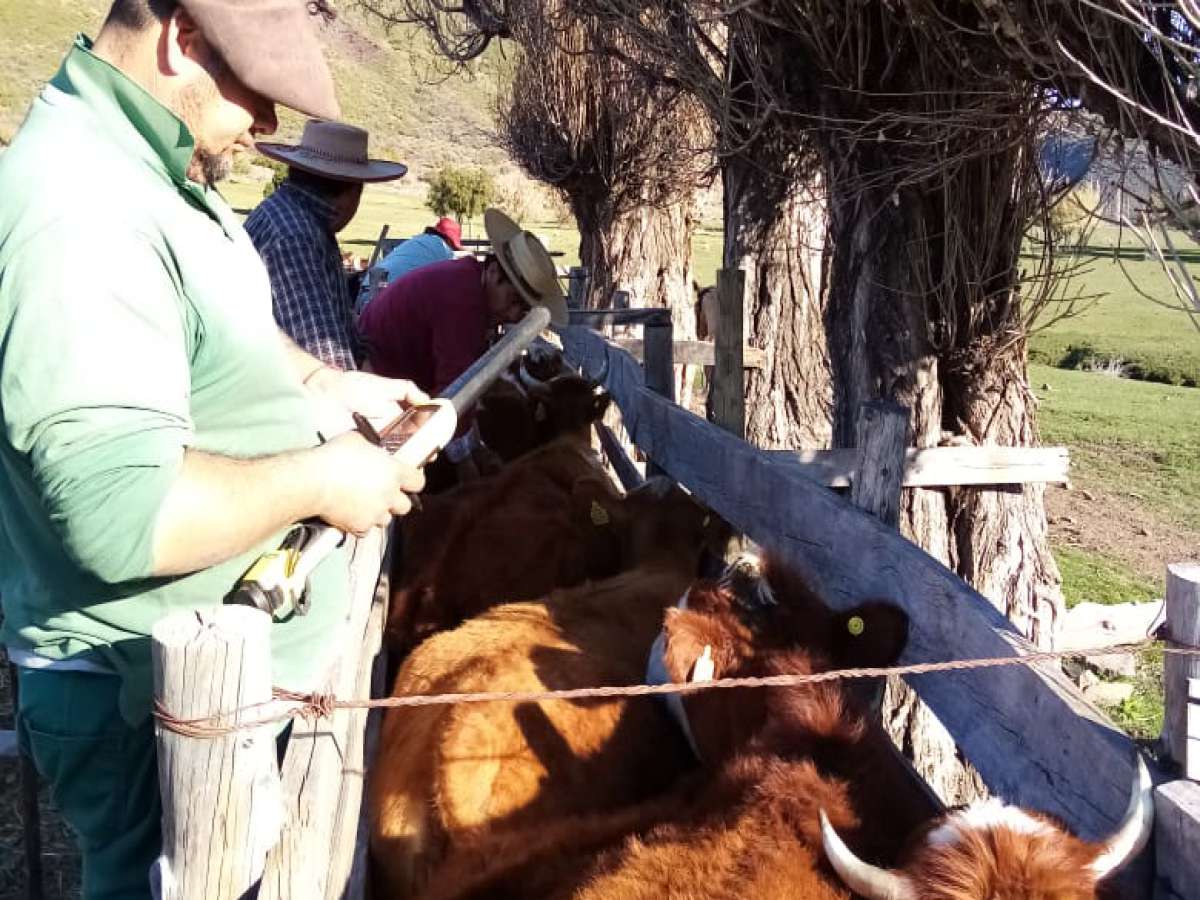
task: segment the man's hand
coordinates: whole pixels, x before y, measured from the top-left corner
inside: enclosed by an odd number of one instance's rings
[[[310,390],[336,402],[350,412],[356,412],[381,425],[391,421],[406,407],[428,401],[428,396],[409,381],[385,378],[374,374],[358,371],[344,371],[327,367],[314,372],[304,383]]]
[[[384,450],[371,444],[357,433],[350,431],[311,451],[314,478],[321,487],[317,515],[329,524],[360,537],[375,526],[386,527],[394,515],[406,515],[412,507],[407,493],[416,493],[424,488],[425,479],[422,471],[399,462]]]

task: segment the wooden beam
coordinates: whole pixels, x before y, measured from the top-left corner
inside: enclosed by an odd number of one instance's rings
[[[1068,483],[1069,451],[1064,447],[1024,448],[983,446],[979,447],[907,448],[902,483],[904,487],[975,486],[1037,482],[1063,484]],[[789,465],[799,474],[826,487],[842,488],[852,485],[859,457],[858,449],[765,451]]]
[[[279,837],[280,797],[273,725],[249,726],[250,718],[241,713],[231,724],[238,729],[217,737],[189,737],[160,726],[156,728],[159,778],[162,801],[162,855],[155,869],[163,900],[201,900],[212,897],[243,897],[261,876],[266,853]],[[206,719],[251,705],[268,705],[272,694],[270,616],[247,606],[230,605],[176,612],[157,622],[151,633],[156,702],[178,719]]]
[[[743,301],[745,289],[745,273],[741,270],[721,270],[717,274],[717,296],[718,312],[715,333],[715,364],[712,371],[713,380],[711,417],[717,425],[739,438],[744,438],[746,431],[745,396],[745,379],[742,350],[744,342]]]
[[[1188,734],[1189,679],[1200,678],[1200,659],[1167,653],[1164,659],[1164,679],[1165,701],[1162,743],[1167,754],[1182,767],[1187,762]],[[1200,564],[1179,563],[1167,566],[1166,597],[1166,628],[1171,642],[1181,646],[1200,646]]]
[[[596,423],[595,427],[603,450],[607,459],[617,475],[624,489],[629,491],[641,484],[644,479],[633,462],[629,457],[611,429],[603,423]]]
[[[381,229],[379,236],[374,246],[368,262],[368,270],[374,267],[376,263],[383,254],[381,252],[389,230],[389,224],[384,224]]]
[[[1200,784],[1186,780],[1177,780],[1158,786],[1155,791],[1155,836],[1157,876],[1167,891],[1181,898],[1195,898],[1200,880],[1200,853],[1195,852],[1200,843]]]
[[[1184,769],[1185,777],[1193,781],[1200,782],[1200,678],[1189,678],[1188,685],[1187,742]]]
[[[1020,656],[1033,648],[990,603],[925,552],[822,486],[797,475],[797,468],[785,459],[754,448],[644,389],[639,366],[630,356],[584,328],[565,329],[562,336],[566,356],[590,377],[602,376],[639,448],[738,530],[793,564],[823,599],[837,607],[848,607],[870,596],[891,599],[904,607],[912,621],[904,663],[970,658]],[[1055,665],[1035,664],[910,678],[909,682],[951,733],[994,793],[1018,804],[1057,815],[1086,840],[1107,836],[1124,814],[1135,773],[1133,742],[1084,699]]]
[[[665,308],[632,308],[634,309],[569,310],[570,321],[572,325],[580,324],[597,327],[603,324],[622,325],[648,325],[670,323],[671,319],[670,310]]]
[[[0,759],[12,759],[18,757],[18,745],[15,730],[0,730]]]
[[[856,422],[856,442],[858,446],[859,459],[849,498],[851,503],[893,528],[898,527],[902,482],[910,416],[909,410],[891,401],[876,400],[861,404]]]
[[[586,267],[576,266],[570,268],[568,276],[568,291],[567,304],[570,309],[581,309],[585,307],[589,283],[589,273]]]
[[[707,341],[691,340],[675,340],[674,345],[675,364],[711,366],[715,365],[715,344]],[[764,365],[766,355],[763,350],[743,344],[743,367],[749,369],[758,369]],[[613,343],[630,353],[638,362],[643,360],[643,341],[639,338],[613,338]]]
[[[366,709],[341,709],[328,719],[311,720],[295,719],[281,775],[286,806],[281,839],[268,856],[259,898],[265,900],[299,897],[358,900],[346,891],[349,884],[365,882],[363,875],[355,875],[357,845],[366,767],[364,744]],[[351,617],[340,639],[335,663],[318,690],[339,697],[362,697],[370,694],[373,666],[380,651],[384,613],[388,599],[387,581],[379,576],[386,547],[377,529],[369,537],[353,544],[350,568]]]

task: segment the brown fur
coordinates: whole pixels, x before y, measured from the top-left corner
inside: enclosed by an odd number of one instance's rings
[[[652,898],[845,900],[851,896],[823,858],[817,814],[824,809],[843,838],[862,858],[899,868],[925,900],[1090,900],[1097,894],[1088,866],[1100,851],[1057,828],[1055,834],[1028,836],[996,828],[951,844],[928,845],[923,840],[931,826],[897,800],[899,772],[886,736],[868,719],[864,706],[845,681],[753,692],[722,690],[689,695],[685,704],[707,765],[683,779],[670,792],[623,809],[533,823],[502,835],[477,835],[458,844],[437,869],[422,900],[561,900],[648,900]],[[827,668],[838,653],[848,662],[881,663],[871,655],[895,644],[895,612],[877,603],[857,609],[875,642],[841,642],[835,630],[839,616],[827,615],[830,630],[811,629],[806,637],[830,642],[824,647],[788,648],[773,627],[788,617],[787,609],[749,615],[733,607],[727,591],[704,584],[692,587],[688,611],[672,611],[667,615],[668,664],[677,675],[690,667],[698,649],[710,646],[717,676],[809,672]],[[906,835],[918,835],[913,849],[904,850]]]

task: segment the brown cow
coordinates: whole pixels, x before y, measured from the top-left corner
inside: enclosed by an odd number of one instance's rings
[[[631,514],[624,511],[626,502],[591,449],[566,436],[511,463],[495,476],[466,485],[451,494],[434,498],[404,526],[403,570],[396,579],[389,618],[389,644],[402,650],[430,633],[449,628],[497,603],[537,598],[555,589],[613,575],[633,564]],[[662,484],[649,484],[638,492],[651,497],[665,490]]]
[[[502,840],[466,842],[432,877],[424,900],[521,897],[525,900],[655,900],[659,898],[847,900],[851,895],[874,900],[1093,900],[1099,883],[1145,846],[1153,811],[1148,773],[1141,764],[1126,819],[1112,838],[1100,844],[1081,841],[1050,818],[991,800],[919,825],[900,801],[888,741],[846,682],[823,682],[787,689],[764,689],[753,692],[714,691],[688,695],[684,702],[692,734],[708,766],[662,797],[611,813],[545,823],[502,835]],[[786,621],[786,603],[754,622],[739,612],[730,591],[692,589],[687,610],[670,611],[665,627],[665,665],[675,681],[685,680],[699,658],[713,660],[712,676],[805,674],[837,665],[821,648],[762,649],[764,639]],[[846,634],[819,633],[806,636],[845,644],[871,632],[876,622],[869,616],[856,625],[845,618]],[[893,868],[863,862],[864,855]]]
[[[574,816],[614,811],[661,792],[695,765],[691,750],[658,704],[643,699],[575,704],[556,701],[513,708],[505,704],[398,711],[387,718],[372,789],[372,850],[388,896],[409,896],[446,857],[472,856],[472,848],[505,847],[507,834],[541,832]],[[394,693],[422,691],[532,690],[641,682],[667,607],[693,592],[696,536],[685,539],[677,513],[656,526],[659,558],[609,581],[555,594],[543,603],[504,605],[426,642],[413,653],[396,680]],[[836,617],[805,591],[788,595],[789,615],[771,615],[773,623],[804,617],[803,629],[843,664],[881,664],[892,660],[902,647],[906,619],[897,608],[875,603]],[[766,714],[759,695],[740,696],[734,714],[746,722],[734,730],[752,731]],[[761,647],[774,647],[782,638],[771,627],[755,638]],[[852,615],[871,625],[857,638],[843,625]]]
[[[514,827],[583,810],[609,809],[641,799],[668,784],[689,751],[652,703],[593,703],[495,704],[395,710],[386,717],[371,789],[372,851],[388,896],[408,896],[456,842],[475,831]],[[448,632],[434,635],[415,649],[398,672],[393,691],[540,690],[579,685],[640,683],[648,649],[661,627],[663,609],[678,599],[695,577],[705,549],[719,554],[728,538],[728,527],[675,486],[661,496],[660,480],[627,495],[617,510],[627,517],[628,537],[637,568],[613,578],[554,593],[542,601],[498,606]]]

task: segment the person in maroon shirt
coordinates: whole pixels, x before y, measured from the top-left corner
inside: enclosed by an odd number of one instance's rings
[[[444,261],[413,270],[383,289],[365,308],[359,318],[359,331],[365,344],[368,370],[384,376],[407,379],[432,396],[438,394],[484,353],[499,324],[519,322],[534,304],[548,307],[553,325],[567,324],[567,308],[552,259],[540,240],[496,208],[485,211],[484,224],[493,252],[481,262],[472,257]],[[447,457],[469,476],[472,459],[479,456],[480,443],[468,416],[464,417],[459,436],[446,449]]]

